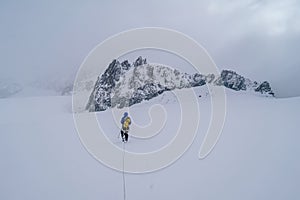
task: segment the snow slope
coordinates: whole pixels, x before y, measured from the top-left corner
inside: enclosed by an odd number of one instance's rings
[[[300,151],[299,118],[300,98],[279,99],[258,97],[227,90],[227,115],[225,125],[220,140],[208,157],[203,160],[198,160],[198,151],[209,123],[210,109],[210,97],[202,94],[199,103],[201,110],[201,120],[199,132],[191,148],[174,164],[164,169],[152,173],[135,175],[126,173],[127,200],[182,199],[196,200],[201,199],[273,199],[300,199],[299,187],[300,183]],[[0,173],[0,199],[50,199],[90,199],[122,199],[122,173],[113,170],[101,164],[90,155],[82,145],[76,132],[71,111],[71,97],[43,97],[0,99],[0,154],[1,158]],[[151,121],[147,111],[154,103],[162,103],[168,116],[166,124],[160,134],[148,140],[140,140],[131,138],[126,148],[131,151],[145,152],[159,148],[167,142],[172,137],[180,116],[177,102],[169,91],[165,95],[152,99],[148,102],[132,106],[130,113],[135,124],[144,125]],[[119,130],[113,121],[110,110],[97,113],[99,122],[103,127],[108,137],[117,145],[121,145],[117,137]]]

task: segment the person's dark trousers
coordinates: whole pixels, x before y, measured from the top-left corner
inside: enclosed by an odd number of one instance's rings
[[[123,142],[127,142],[128,140],[128,133],[122,130],[121,129],[121,134],[122,140]]]

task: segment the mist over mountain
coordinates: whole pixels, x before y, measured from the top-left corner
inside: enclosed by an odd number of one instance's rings
[[[191,37],[204,46],[219,67],[224,66],[254,79],[261,80],[266,79],[272,83],[272,88],[278,97],[300,96],[300,91],[298,75],[300,71],[300,58],[297,54],[300,50],[300,23],[299,1],[287,0],[259,1],[255,0],[243,1],[234,0],[230,1],[192,1],[188,2],[180,0],[170,2],[154,1],[139,1],[132,3],[124,1],[117,2],[111,1],[105,3],[101,1],[83,2],[71,2],[67,0],[60,1],[59,5],[55,2],[38,2],[30,0],[25,2],[3,1],[0,7],[0,19],[2,27],[0,35],[1,46],[0,51],[1,58],[0,79],[11,78],[19,84],[33,82],[38,79],[45,84],[51,84],[51,80],[63,79],[72,72],[76,73],[80,64],[92,49],[98,44],[110,36],[129,29],[144,27],[160,27],[172,29],[179,31]]]
[[[23,88],[22,87],[20,84],[13,82],[6,82],[2,81],[1,83],[0,81],[0,98],[7,98],[12,96],[16,94],[21,91],[22,91]]]

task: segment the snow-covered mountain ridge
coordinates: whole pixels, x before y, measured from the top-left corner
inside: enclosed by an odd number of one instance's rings
[[[275,96],[267,80],[261,83],[245,78],[233,71],[227,70],[223,70],[220,75],[210,74],[205,75],[197,73],[193,74],[188,74],[172,68],[159,64],[148,64],[146,60],[140,57],[131,65],[127,60],[120,62],[117,60],[113,60],[103,74],[99,75],[89,99],[86,109],[92,112],[95,111],[103,111],[111,107],[117,107],[119,108],[128,107],[141,102],[145,100],[149,100],[161,94],[166,91],[177,89],[188,88],[200,86],[207,84],[211,84],[228,88],[238,91],[243,90],[248,90],[261,93],[270,96]]]
[[[7,98],[14,95],[15,94],[21,91],[22,90],[22,86],[20,84],[12,82],[13,83],[9,82],[8,83],[2,82],[0,80],[0,98]]]

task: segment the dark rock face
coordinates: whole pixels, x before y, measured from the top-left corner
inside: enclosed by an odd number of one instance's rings
[[[111,94],[112,90],[115,86],[116,82],[120,80],[121,75],[125,74],[132,66],[127,60],[121,63],[117,60],[116,59],[111,62],[108,67],[105,71],[101,76],[102,77],[99,76],[94,87],[94,89],[89,99],[89,101],[86,107],[87,110],[92,111],[103,111],[107,109],[112,106],[111,98]],[[140,65],[138,64],[146,64],[146,59],[142,59],[142,57],[139,57],[134,63],[135,68],[136,67]]]
[[[227,70],[223,70],[218,78],[213,74],[203,75],[198,73],[192,74],[183,73],[178,70],[161,65],[153,65],[147,64],[147,61],[140,56],[136,61],[131,64],[126,60],[121,63],[117,60],[113,60],[103,74],[98,77],[93,90],[90,96],[86,109],[91,112],[96,111],[103,111],[112,107],[117,107],[119,108],[128,107],[141,102],[145,100],[149,100],[161,94],[166,91],[177,89],[195,87],[204,85],[208,83],[221,86],[238,91],[251,89],[253,91],[274,96],[269,83],[266,81],[260,84],[255,81],[253,83],[251,80],[247,79],[233,71]]]
[[[163,92],[172,90],[176,88],[178,88],[175,83],[171,84],[167,86],[164,86],[158,83],[152,82],[148,82],[142,86],[137,88],[134,92],[132,96],[129,100],[129,101],[128,105],[130,106],[141,102],[144,100],[149,100],[163,93]],[[203,85],[205,84],[205,80],[203,75],[197,74],[195,74],[192,76],[186,74],[181,78],[183,78],[188,81],[187,82],[187,83],[179,87],[194,87],[198,86]],[[175,70],[174,74],[178,76],[182,75],[176,71]]]
[[[146,59],[143,59],[140,55],[138,58],[133,64],[134,67],[142,65],[147,64],[147,63]]]
[[[149,100],[157,96],[165,91],[166,91],[166,89],[157,85],[156,85],[152,83],[148,83],[143,86],[139,87],[138,89],[134,91],[133,95],[129,98],[128,102],[128,106],[132,106],[133,105],[141,102],[144,100]]]
[[[204,76],[198,73],[196,73],[192,76],[191,87],[201,86],[206,84],[206,76]]]
[[[262,94],[268,94],[274,96],[274,94],[271,88],[269,83],[266,81],[265,81],[259,85],[255,90],[256,92],[260,92]]]
[[[131,66],[129,62],[127,61],[129,60],[126,60],[121,63],[122,69],[123,70],[129,70]]]
[[[127,60],[121,63],[117,60],[113,60],[103,74],[99,76],[95,85],[92,93],[90,96],[86,109],[90,111],[103,111],[111,107],[115,107],[116,106],[120,108],[130,106],[141,102],[144,100],[149,100],[163,93],[163,92],[175,89],[187,88],[199,86],[206,84],[206,76],[196,73],[192,75],[180,72],[180,71],[163,66],[158,66],[148,65],[146,59],[140,57],[131,65]],[[127,90],[132,91],[129,95],[123,92]],[[127,83],[123,81],[127,78]],[[126,75],[128,71],[129,75]]]
[[[221,74],[220,78],[215,81],[216,85],[222,85],[226,87],[237,91],[242,90],[246,90],[245,78],[242,76],[233,71],[227,70],[223,70],[221,73]]]

